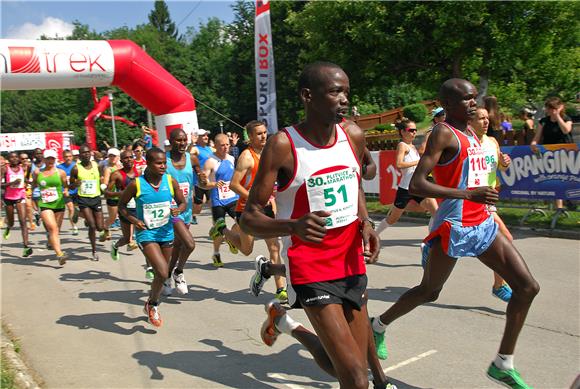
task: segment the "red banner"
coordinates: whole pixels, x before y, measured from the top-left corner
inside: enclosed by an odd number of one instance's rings
[[[396,150],[382,150],[379,154],[379,183],[380,187],[379,194],[379,199],[381,204],[388,205],[393,203],[396,196],[399,180],[400,182],[401,172],[396,167]]]

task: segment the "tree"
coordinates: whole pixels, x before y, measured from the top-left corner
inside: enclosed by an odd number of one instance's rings
[[[176,27],[174,22],[171,20],[168,8],[164,0],[156,0],[154,4],[154,9],[149,13],[148,18],[151,25],[156,29],[168,37],[171,37],[172,39],[176,39],[178,35],[178,31]]]

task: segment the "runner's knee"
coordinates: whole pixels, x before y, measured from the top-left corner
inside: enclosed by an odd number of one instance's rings
[[[539,292],[540,288],[539,284],[536,280],[532,279],[531,281],[527,282],[522,287],[518,287],[512,288],[514,293],[518,298],[523,299],[527,301],[532,301]]]
[[[442,289],[440,288],[436,290],[435,290],[421,286],[419,291],[421,297],[423,301],[423,303],[427,303],[436,301],[438,298]]]

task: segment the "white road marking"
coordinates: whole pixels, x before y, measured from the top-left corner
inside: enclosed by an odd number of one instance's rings
[[[414,357],[410,358],[395,365],[389,367],[385,369],[384,370],[385,373],[392,371],[396,369],[417,361],[421,359],[431,355],[437,352],[437,350],[430,350],[426,352],[425,352]]]

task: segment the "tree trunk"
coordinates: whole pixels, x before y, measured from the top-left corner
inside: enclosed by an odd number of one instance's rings
[[[484,70],[480,71],[480,79],[479,84],[477,101],[478,105],[483,105],[483,100],[487,94],[489,83],[489,75],[487,70]]]

